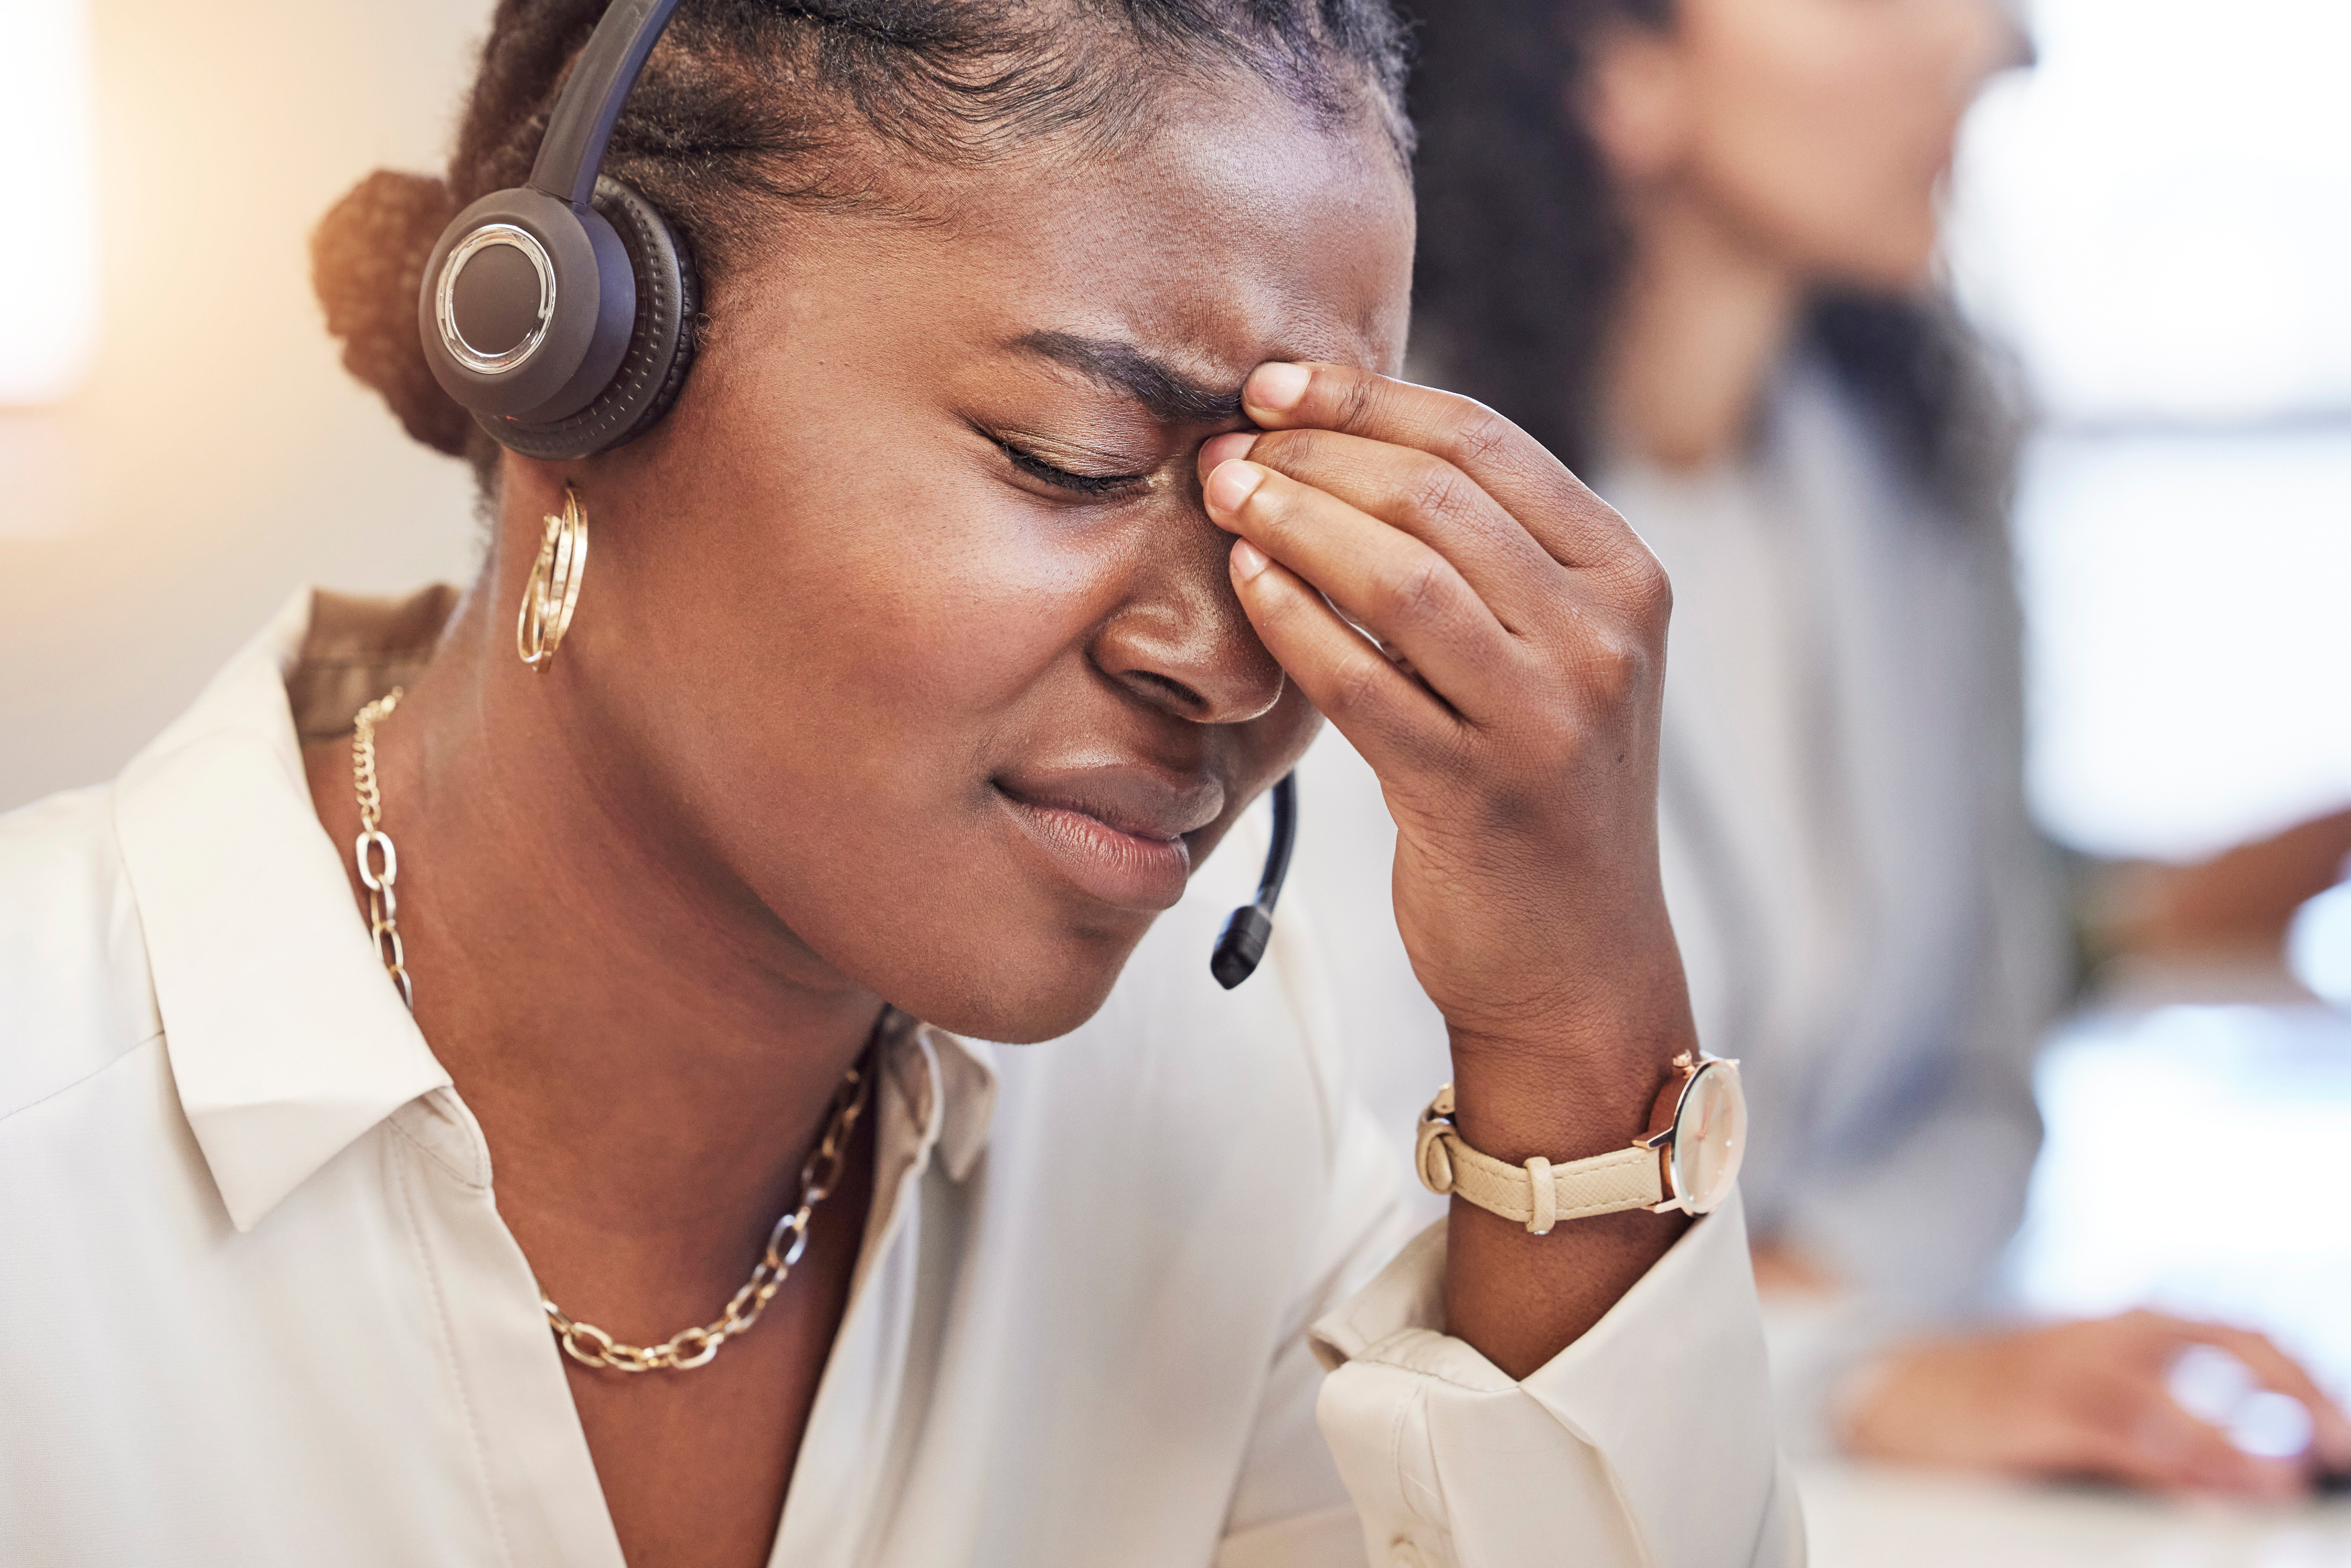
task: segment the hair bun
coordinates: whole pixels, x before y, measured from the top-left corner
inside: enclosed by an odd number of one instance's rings
[[[380,394],[413,438],[452,456],[464,456],[475,428],[469,413],[443,390],[427,366],[418,335],[416,307],[423,266],[441,233],[455,214],[456,205],[442,180],[381,169],[369,175],[337,202],[319,222],[311,238],[312,280],[330,333],[343,342],[342,363],[350,373]]]

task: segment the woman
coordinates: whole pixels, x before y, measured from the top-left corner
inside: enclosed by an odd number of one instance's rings
[[[1436,1146],[1518,1162],[1624,1156],[1700,1068],[1655,858],[1654,764],[1666,591],[1648,553],[1532,441],[1462,400],[1399,384],[1412,234],[1395,22],[1377,1],[778,5],[690,0],[653,51],[601,164],[683,233],[704,289],[696,356],[669,415],[603,454],[559,462],[494,446],[419,357],[418,280],[444,349],[503,320],[425,257],[460,207],[517,187],[577,120],[557,94],[599,18],[581,0],[503,0],[445,182],[376,176],[327,219],[319,283],[350,363],[419,437],[480,464],[491,538],[477,583],[392,607],[298,601],[116,784],[35,805],[0,826],[0,1558],[49,1563],[1270,1563],[1789,1561],[1801,1550],[1772,1452],[1740,1217],[1631,1208],[1513,1222],[1470,1204],[1394,1262],[1394,1165],[1341,1088],[1324,993],[1289,935],[1230,999],[1200,974],[1222,864],[1188,878],[1330,714],[1382,772],[1405,824],[1398,919],[1456,1041],[1457,1115]],[[1561,993],[1547,956],[1564,950],[1609,981]],[[1332,606],[1411,659],[1407,677]]]
[[[1423,223],[1415,347],[1437,381],[1482,398],[1541,438],[1621,508],[1669,569],[1677,594],[1661,792],[1668,898],[1708,1048],[1743,1060],[1754,1092],[1755,1156],[1745,1180],[1771,1314],[1780,1405],[1795,1443],[1917,1462],[2094,1474],[2154,1486],[2290,1493],[2351,1460],[2351,1428],[2286,1358],[2256,1336],[2145,1314],[2033,1330],[1975,1326],[2037,1147],[2029,1054],[2061,992],[2063,922],[2021,795],[2019,650],[2002,524],[2012,440],[1977,354],[1930,291],[1938,191],[1962,111],[1986,76],[2021,53],[2009,12],[1990,0],[1462,0],[1428,10],[1414,89]],[[1386,987],[1368,962],[1383,919],[1362,870],[1382,827],[1375,783],[1333,736],[1306,767],[1302,892],[1358,877],[1366,888],[1321,903],[1353,965],[1340,994],[1391,1120],[1419,1093],[1443,1035],[1392,960]],[[2249,1457],[2172,1403],[2163,1378],[2180,1347],[2213,1340],[2312,1408],[2318,1441],[2293,1459]]]

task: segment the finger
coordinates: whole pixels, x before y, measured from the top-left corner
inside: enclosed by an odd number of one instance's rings
[[[1521,524],[1463,471],[1443,459],[1416,449],[1327,431],[1301,429],[1260,434],[1249,448],[1249,460],[1316,488],[1419,540],[1447,558],[1505,627],[1519,636],[1555,616],[1563,600],[1577,590],[1572,575],[1547,553]]]
[[[2097,1443],[2121,1478],[2169,1490],[2212,1490],[2259,1496],[2291,1496],[2304,1486],[2301,1467],[2244,1454],[2221,1431],[2182,1407],[2169,1394],[2159,1371],[2132,1364],[2094,1377],[2085,1385],[2075,1413],[2098,1435]]]
[[[1353,629],[1305,581],[1244,539],[1237,540],[1231,552],[1231,576],[1241,606],[1259,638],[1308,699],[1384,776],[1395,762],[1423,762],[1458,744],[1461,723],[1438,701]]]
[[[1639,566],[1647,553],[1627,525],[1538,442],[1493,410],[1467,398],[1378,376],[1373,372],[1335,365],[1273,363],[1258,367],[1243,388],[1245,412],[1266,431],[1312,427],[1414,448],[1442,458],[1462,471],[1507,511],[1557,561],[1605,577]]]
[[[2225,1325],[2183,1323],[2179,1325],[2183,1336],[2219,1347],[2236,1356],[2265,1387],[2288,1396],[2304,1405],[2312,1417],[2313,1452],[2328,1469],[2351,1469],[2351,1422],[2300,1365],[2262,1334]]]
[[[1426,545],[1322,492],[1251,462],[1232,460],[1214,472],[1203,490],[1212,519],[1235,532],[1328,597],[1340,614],[1404,656],[1444,701],[1474,722],[1493,715],[1503,701],[1495,691],[1498,680],[1519,668],[1522,656],[1510,636],[1447,559]]]
[[[1249,430],[1213,437],[1204,441],[1196,456],[1197,477],[1204,487],[1209,474],[1226,461],[1249,457],[1256,441],[1262,438],[1263,432]]]
[[[2299,1474],[2276,1461],[2252,1459],[2222,1444],[2222,1453],[2186,1449],[2167,1437],[2144,1430],[2126,1431],[2085,1424],[2064,1438],[2057,1458],[2047,1468],[2050,1473],[2090,1476],[2161,1492],[2199,1492],[2279,1498],[2295,1495],[2303,1488]]]

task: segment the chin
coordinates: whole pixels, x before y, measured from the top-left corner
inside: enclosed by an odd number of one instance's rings
[[[1935,244],[1931,233],[1925,242],[1915,246],[1902,244],[1887,244],[1837,257],[1834,262],[1820,269],[1821,282],[1869,295],[1895,297],[1913,296],[1925,292],[1934,281]]]
[[[1903,201],[1854,204],[1790,237],[1789,251],[1800,272],[1812,286],[1847,289],[1869,295],[1895,296],[1919,294],[1932,283],[1941,232],[1931,193],[1910,192]]]
[[[1148,925],[1146,921],[1132,930],[1114,933],[1039,933],[1028,941],[1008,940],[1001,931],[987,950],[967,955],[972,969],[960,983],[938,983],[943,977],[928,976],[929,983],[882,989],[902,1009],[926,1023],[967,1038],[1008,1044],[1037,1044],[1071,1033],[1100,1011]]]

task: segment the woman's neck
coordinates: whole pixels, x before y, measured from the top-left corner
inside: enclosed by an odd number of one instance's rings
[[[1676,185],[1637,193],[1631,203],[1634,251],[1628,283],[1604,356],[1602,410],[1610,446],[1628,455],[1673,471],[1703,468],[1737,454],[1751,426],[1766,379],[1793,326],[1802,302],[1802,284],[1794,268],[1762,246],[1713,205]]]
[[[569,670],[532,676],[500,635],[523,575],[507,561],[465,601],[433,664],[377,732],[385,827],[400,851],[399,917],[420,1026],[491,1141],[502,1210],[559,1231],[677,1240],[700,1228],[728,1238],[772,1220],[841,1077],[870,1036],[881,1002],[820,961],[690,836],[667,827],[681,816],[607,750],[584,741],[579,710],[558,687]],[[349,844],[358,830],[348,742],[336,742],[308,753],[312,795],[338,843]]]

